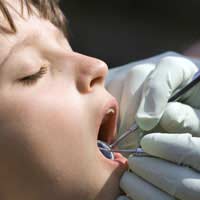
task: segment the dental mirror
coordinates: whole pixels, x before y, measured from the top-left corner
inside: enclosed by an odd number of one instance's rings
[[[109,146],[109,145],[102,141],[98,140],[97,141],[97,146],[98,146],[100,151],[105,157],[109,159],[114,160],[114,154],[109,150],[111,150]]]

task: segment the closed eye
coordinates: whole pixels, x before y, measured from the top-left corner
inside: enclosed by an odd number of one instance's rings
[[[39,79],[43,77],[43,75],[47,73],[47,67],[42,67],[41,66],[40,71],[35,74],[28,76],[25,77],[19,80],[23,85],[30,86],[36,83],[38,80]]]

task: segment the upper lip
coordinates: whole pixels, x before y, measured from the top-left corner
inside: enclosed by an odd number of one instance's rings
[[[106,103],[101,111],[101,113],[98,124],[98,139],[103,141],[109,144],[111,144],[112,143],[116,136],[117,128],[118,110],[118,104],[115,98],[113,98],[106,102]],[[110,112],[108,115],[108,111],[109,111],[112,110],[114,111],[114,113]]]

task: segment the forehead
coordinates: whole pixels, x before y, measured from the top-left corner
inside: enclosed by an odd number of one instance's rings
[[[52,33],[56,33],[62,37],[64,37],[64,33],[58,30],[58,28],[53,25],[50,21],[40,17],[38,11],[35,7],[30,4],[30,8],[31,6],[33,13],[32,11],[31,16],[28,11],[27,7],[25,3],[23,4],[22,5],[21,0],[8,0],[4,2],[11,16],[12,17],[17,29],[17,33],[13,35],[7,35],[0,32],[0,42],[2,42],[0,46],[2,46],[4,42],[11,43],[13,43],[18,40],[23,40],[27,35],[31,37],[34,38],[37,36],[41,36],[45,34],[49,33],[49,37]],[[0,13],[0,24],[4,26],[5,28],[9,28],[8,22],[7,21],[1,12]]]
[[[35,44],[39,42],[41,43],[55,41],[56,38],[65,39],[64,34],[55,26],[48,20],[46,20],[37,16],[31,16],[26,19],[18,18],[16,18],[14,22],[15,22],[17,29],[17,33],[15,34],[9,35],[11,34],[0,33],[0,53],[1,51],[0,58],[0,63],[4,60],[5,56],[16,46],[21,43],[24,42],[31,44]]]
[[[57,36],[64,37],[64,34],[54,25],[48,20],[35,16],[31,16],[27,19],[14,19],[14,23],[15,23],[17,29],[17,33],[14,34],[0,33],[0,42],[4,43],[8,43],[10,42],[14,43],[24,39],[28,37],[30,39],[36,38],[49,35],[49,37],[53,36]],[[8,20],[3,19],[4,22]]]

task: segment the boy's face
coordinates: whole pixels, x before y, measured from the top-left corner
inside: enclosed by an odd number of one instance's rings
[[[55,26],[48,21],[32,15],[31,17],[23,19],[19,17],[14,17],[18,32],[14,35],[0,34],[0,86],[0,125],[1,129],[0,140],[0,176],[2,177],[0,183],[1,192],[5,199],[13,199],[17,196],[21,199],[84,199],[90,200],[99,199],[110,200],[114,199],[119,192],[119,178],[126,167],[118,161],[111,161],[103,157],[96,145],[100,125],[105,112],[112,107],[117,110],[116,102],[110,94],[104,89],[104,79],[107,73],[107,67],[104,62],[96,59],[79,54],[73,51],[65,37],[61,34]],[[108,130],[112,132],[111,124],[116,121],[116,114],[110,118],[108,125]],[[37,77],[36,75],[42,67],[43,74]],[[112,139],[112,136],[104,136],[108,139]]]

